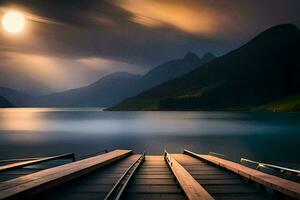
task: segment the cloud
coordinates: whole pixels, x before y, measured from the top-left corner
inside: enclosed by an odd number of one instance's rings
[[[168,60],[180,58],[189,51],[193,51],[200,56],[209,51],[221,55],[241,45],[262,31],[272,26],[282,23],[294,23],[300,26],[300,1],[294,0],[262,0],[258,1],[248,0],[228,0],[224,1],[210,0],[74,0],[0,0],[0,13],[8,8],[20,10],[25,13],[28,21],[23,32],[17,35],[10,35],[0,29],[0,86],[6,86],[39,92],[46,92],[71,88],[88,84],[111,72],[118,71],[126,71],[143,73]]]
[[[36,15],[28,13],[25,13],[25,17],[29,20],[33,21],[34,22],[42,23],[46,24],[59,25],[64,25],[63,23],[56,21],[50,18],[44,17],[43,17]]]
[[[221,23],[226,23],[228,20],[228,16],[204,4],[199,4],[199,1],[185,1],[171,0],[173,1],[165,0],[119,0],[114,3],[122,8],[133,14],[131,20],[136,23],[146,26],[153,27],[159,27],[170,26],[185,32],[193,34],[202,35],[208,35],[215,34],[219,27]]]
[[[97,71],[110,72],[121,71],[138,72],[142,70],[137,66],[123,62],[119,61],[113,60],[97,57],[82,57],[84,58],[80,58],[76,59],[77,62],[85,67],[87,71]]]
[[[29,12],[23,9],[19,9],[10,7],[0,7],[0,15],[3,15],[5,12],[13,10],[17,10],[22,13],[25,17],[27,21],[42,23],[47,24],[58,25],[62,25],[64,24],[56,20],[49,18],[37,15]]]
[[[0,70],[2,71],[0,85],[8,87],[15,88],[32,93],[33,92],[38,94],[45,93],[52,91],[59,91],[78,87],[89,84],[97,80],[103,76],[110,73],[121,70],[123,67],[123,71],[137,71],[138,67],[132,68],[132,66],[122,62],[101,58],[94,57],[92,58],[79,58],[75,59],[55,57],[47,55],[37,54],[23,53],[11,51],[2,51],[0,54],[1,63],[0,64]]]
[[[42,91],[42,88],[46,88],[51,91],[61,89],[65,87],[70,87],[72,83],[76,79],[78,79],[76,85],[82,82],[81,78],[75,73],[71,70],[69,70],[64,66],[69,66],[72,62],[63,59],[42,55],[25,53],[15,52],[1,52],[1,59],[2,61],[0,65],[2,73],[5,74],[1,81],[5,81],[7,87],[18,88],[24,91],[35,90]],[[35,83],[36,85],[32,87]],[[41,88],[37,87],[40,86]]]

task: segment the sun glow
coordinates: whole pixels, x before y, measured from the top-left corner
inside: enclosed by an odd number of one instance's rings
[[[2,25],[5,30],[6,31],[10,33],[17,33],[21,32],[24,28],[25,24],[25,19],[21,12],[15,11],[9,11],[5,13],[2,19]]]

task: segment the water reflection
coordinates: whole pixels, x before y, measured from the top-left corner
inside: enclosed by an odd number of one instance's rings
[[[45,126],[45,120],[44,122],[43,117],[42,108],[41,111],[40,111],[36,109],[29,109],[31,110],[25,109],[20,108],[18,109],[5,109],[1,110],[0,115],[0,128],[1,130],[14,131],[28,131],[43,130]]]
[[[294,121],[290,120],[291,116],[289,114],[289,121],[282,117],[266,116],[262,119],[256,119],[262,116],[256,116],[252,114],[242,113],[220,113],[198,112],[99,112],[99,110],[85,109],[76,109],[30,108],[19,108],[17,109],[2,109],[0,112],[0,130],[5,131],[24,131],[47,132],[70,132],[73,134],[115,134],[119,135],[126,134],[142,135],[146,134],[171,135],[225,135],[261,133],[268,133],[281,131],[285,131],[295,123],[293,128],[299,129],[297,116],[294,117]]]
[[[103,149],[128,148],[139,152],[146,150],[150,153],[161,154],[165,148],[171,151],[180,151],[185,148],[201,152],[214,151],[230,155],[233,159],[240,156],[300,160],[299,140],[300,132],[300,114],[284,113],[262,113],[258,114],[252,113],[193,112],[101,112],[101,109],[87,108],[64,109],[50,108],[16,108],[14,109],[0,109],[0,158],[30,156],[40,156],[58,153],[73,152],[80,154],[89,153]]]

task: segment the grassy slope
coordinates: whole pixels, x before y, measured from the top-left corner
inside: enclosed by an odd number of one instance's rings
[[[300,93],[299,95],[295,95],[284,98],[275,102],[262,105],[255,107],[238,107],[223,109],[226,111],[243,111],[264,112],[300,112]],[[112,109],[108,109],[111,110],[124,110],[124,108],[128,109],[129,110],[160,110],[159,105],[159,100],[147,100],[139,99],[139,101],[137,101],[131,102],[130,99],[126,101],[119,107],[115,107]],[[145,104],[149,106],[150,105],[152,106],[145,108]]]
[[[124,111],[122,110],[131,111],[155,111],[160,110],[159,101],[159,99],[136,99],[132,100],[132,98],[131,98],[124,100],[122,103],[104,110],[113,111]]]
[[[292,25],[281,25],[270,29],[259,35],[243,46],[195,70],[188,74],[167,82],[126,100],[107,110],[249,110],[259,105],[266,104],[293,94],[299,93],[300,82],[297,76],[300,72],[299,63],[299,56],[300,32],[298,28]]]
[[[251,111],[258,111],[277,112],[300,112],[300,95],[293,95],[280,100],[273,103],[262,105],[251,109]]]

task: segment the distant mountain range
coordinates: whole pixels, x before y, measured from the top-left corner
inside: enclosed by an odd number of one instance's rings
[[[141,93],[134,97],[127,99],[113,107],[109,110],[247,110],[252,109],[261,105],[272,105],[272,102],[285,102],[280,99],[290,99],[299,100],[300,98],[287,98],[290,96],[300,94],[300,31],[295,25],[285,24],[268,29],[241,47],[200,67],[199,67],[187,74],[159,85]]]
[[[13,107],[13,103],[12,105],[8,100],[3,97],[0,96],[0,108]]]
[[[188,52],[184,57],[183,59],[173,60],[167,62],[163,64],[156,67],[141,78],[140,83],[138,89],[138,91],[143,91],[151,88],[169,80],[171,80],[178,77],[188,73],[197,68],[211,61],[217,57],[211,53],[208,53],[204,55],[201,59],[194,53],[190,52]]]
[[[202,65],[203,65],[216,58],[213,54],[209,53],[205,54],[201,59],[195,54],[190,52],[185,55],[183,59],[172,60],[156,67],[143,76],[135,74],[131,74],[126,72],[118,72],[107,75],[96,82],[90,85],[83,87],[65,91],[37,97],[24,94],[15,90],[4,88],[0,88],[0,95],[5,97],[10,100],[14,104],[20,106],[38,106],[61,107],[90,107],[94,106],[103,107],[111,106],[125,99],[125,98],[133,96],[145,90],[149,89],[162,83],[185,74]]]
[[[19,106],[26,106],[32,104],[34,97],[31,96],[23,93],[19,91],[4,87],[0,87],[0,96],[4,97],[6,99],[13,104]]]
[[[136,82],[142,77],[136,74],[132,74],[125,72],[117,72],[106,76],[102,78],[96,82],[88,86],[66,91],[43,96],[36,98],[35,104],[40,106],[71,107],[92,107],[96,106],[105,107],[112,104],[117,103],[121,100],[127,97],[131,96],[135,94],[130,88],[136,87]]]

